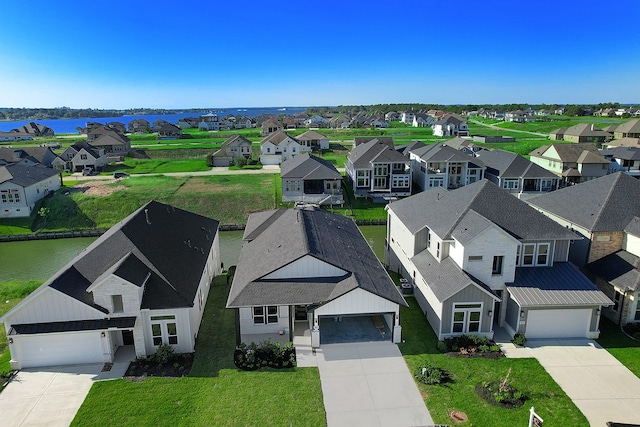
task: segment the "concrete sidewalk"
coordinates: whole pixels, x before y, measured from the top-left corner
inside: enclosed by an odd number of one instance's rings
[[[389,342],[323,345],[316,353],[322,388],[328,427],[365,427],[387,426],[392,427],[433,425],[433,421],[426,407],[421,395],[397,346]]]
[[[555,340],[529,340],[525,347],[517,347],[510,343],[499,343],[507,357],[532,357],[537,359],[554,380],[572,400],[589,421],[592,427],[603,427],[610,421],[619,423],[640,424],[640,379],[603,348],[594,341],[587,339],[559,339]],[[540,407],[539,414],[544,418],[544,411]]]

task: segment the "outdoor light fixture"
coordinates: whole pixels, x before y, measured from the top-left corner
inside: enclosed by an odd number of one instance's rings
[[[600,307],[599,309],[598,307],[596,310],[596,315],[600,315],[601,311]]]
[[[104,331],[101,332],[101,337],[105,337],[105,335],[106,335]]]
[[[520,318],[524,318],[525,314],[525,312],[526,311],[522,310],[520,312]]]
[[[8,339],[8,343],[11,344],[13,344],[14,341],[12,337],[9,337]]]
[[[488,315],[490,318],[492,315],[492,310],[488,310],[487,316]]]

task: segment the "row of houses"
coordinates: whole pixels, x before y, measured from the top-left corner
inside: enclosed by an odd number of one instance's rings
[[[243,246],[225,306],[236,313],[237,341],[306,337],[314,349],[341,339],[401,342],[402,334],[400,308],[408,305],[384,267],[403,275],[438,339],[465,334],[492,336],[499,327],[512,336],[520,332],[528,338],[598,338],[602,314],[620,324],[640,321],[640,198],[640,181],[620,172],[536,197],[524,202],[485,179],[454,189],[435,187],[387,205],[387,232],[383,267],[352,219],[315,208],[280,209],[250,214],[243,236]],[[107,232],[0,319],[5,324],[13,368],[111,361],[122,347],[131,346],[140,357],[152,354],[163,344],[171,345],[176,352],[193,352],[212,278],[221,272],[218,221],[156,202],[149,202]]]

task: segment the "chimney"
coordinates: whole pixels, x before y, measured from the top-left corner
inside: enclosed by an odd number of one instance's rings
[[[145,213],[146,221],[148,225],[151,225],[150,219],[149,218],[148,209],[145,209],[144,211]]]

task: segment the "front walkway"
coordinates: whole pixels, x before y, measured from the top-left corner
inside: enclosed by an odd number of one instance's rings
[[[493,336],[507,357],[517,358],[528,357],[536,358],[554,380],[564,391],[585,416],[593,427],[605,427],[609,421],[620,423],[640,424],[640,379],[597,343],[593,340],[585,339],[577,339],[529,340],[525,347],[516,347],[509,341]],[[544,418],[543,408],[536,408],[540,416]]]
[[[433,421],[415,382],[397,346],[389,342],[324,345],[315,352],[320,375],[328,427],[378,427],[426,426],[432,425]]]

